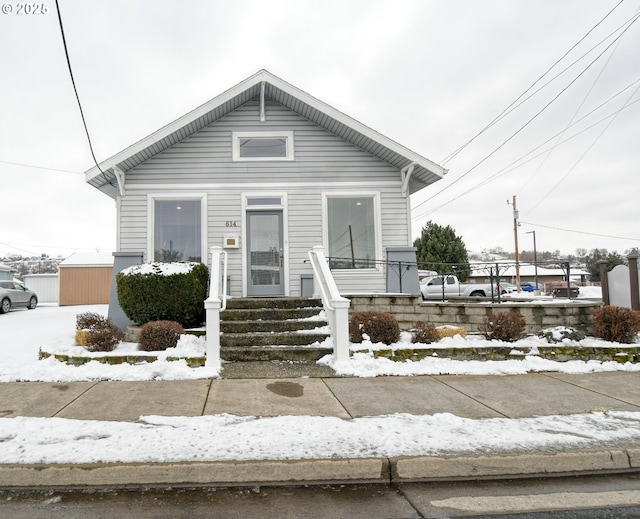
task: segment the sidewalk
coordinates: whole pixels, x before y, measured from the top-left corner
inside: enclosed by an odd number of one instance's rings
[[[546,373],[510,376],[435,376],[356,378],[331,377],[274,379],[212,379],[189,381],[48,383],[34,382],[0,384],[0,417],[55,417],[67,419],[136,422],[140,416],[183,416],[192,417],[223,414],[264,417],[289,416],[315,416],[340,418],[345,420],[398,413],[421,415],[448,413],[465,418],[517,418],[585,413],[596,410],[640,412],[640,373],[606,372],[584,375]],[[500,452],[490,455],[435,456],[301,460],[277,460],[165,463],[116,463],[73,465],[0,465],[0,488],[18,487],[230,485],[247,484],[287,484],[333,482],[376,482],[508,477],[640,470],[640,442],[621,445],[604,443],[585,450],[548,449],[542,452]]]

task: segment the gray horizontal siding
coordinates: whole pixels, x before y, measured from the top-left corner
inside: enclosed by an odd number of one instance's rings
[[[250,102],[126,173],[127,194],[121,201],[120,242],[119,249],[124,251],[147,250],[147,194],[206,192],[208,201],[207,222],[207,245],[221,245],[224,234],[235,233],[243,239],[244,225],[241,204],[242,192],[287,191],[289,294],[300,294],[300,277],[312,273],[307,253],[313,246],[323,244],[322,225],[322,192],[379,192],[382,210],[382,256],[387,247],[406,246],[409,240],[406,199],[400,194],[400,176],[397,169],[335,136],[280,105],[269,103],[267,107],[267,123],[258,123],[258,104]],[[278,162],[232,162],[232,131],[280,131],[294,131],[295,160]],[[346,293],[381,292],[385,290],[385,275],[382,269],[377,272],[336,272],[339,288]],[[241,249],[227,249],[229,262],[228,268],[233,296],[240,296],[244,269]],[[239,227],[226,227],[226,221],[235,221]]]
[[[127,185],[160,183],[187,184],[236,182],[240,179],[245,182],[263,181],[277,175],[280,181],[316,181],[320,180],[333,182],[365,176],[370,179],[388,180],[400,176],[395,168],[326,131],[282,106],[271,103],[267,105],[267,123],[258,123],[258,102],[251,102],[155,156],[127,173]],[[232,131],[294,131],[294,161],[254,162],[231,162]]]

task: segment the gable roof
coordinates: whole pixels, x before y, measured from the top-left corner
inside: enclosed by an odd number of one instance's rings
[[[399,169],[414,165],[410,182],[427,186],[443,177],[446,172],[444,168],[410,150],[277,77],[265,70],[260,71],[223,93],[111,157],[101,162],[99,168],[95,166],[85,172],[85,181],[114,198],[119,194],[115,168],[126,172],[224,116],[253,99],[261,95],[262,84],[265,89],[264,94],[294,112],[361,149]]]

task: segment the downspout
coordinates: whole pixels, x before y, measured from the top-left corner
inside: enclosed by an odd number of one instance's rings
[[[408,195],[408,183],[416,165],[415,161],[414,163],[411,163],[400,170],[401,176],[401,190],[402,196],[406,198],[407,212],[407,245],[411,247],[412,241],[412,230],[411,207],[410,197]]]

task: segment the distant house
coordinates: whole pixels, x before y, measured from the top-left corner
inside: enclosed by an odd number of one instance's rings
[[[2,264],[0,264],[0,280],[12,280],[15,272],[15,270],[10,267],[10,266]]]
[[[550,283],[566,281],[566,272],[560,268],[551,268],[540,266],[536,269],[534,265],[528,263],[519,265],[519,275],[521,283],[528,282],[535,282],[537,269],[537,275],[538,283],[545,285]],[[516,284],[516,274],[515,263],[511,260],[500,260],[500,279],[509,283]],[[488,266],[487,268],[473,270],[469,280],[472,283],[489,283],[491,279]],[[583,269],[573,268],[570,271],[572,282],[577,282],[581,284],[586,284],[589,273]]]
[[[207,261],[208,246],[221,245],[228,254],[230,293],[234,296],[304,295],[303,281],[313,273],[306,254],[313,246],[324,245],[338,286],[342,292],[383,292],[388,288],[384,261],[392,251],[411,248],[410,195],[442,178],[446,170],[404,147],[266,71],[262,70],[201,106],[85,172],[87,182],[117,201],[117,251],[141,251],[146,261]]]

